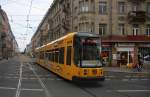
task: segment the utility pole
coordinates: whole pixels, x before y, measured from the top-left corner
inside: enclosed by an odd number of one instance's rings
[[[111,51],[109,56],[112,58],[109,58],[110,65],[111,64],[113,64],[112,60],[113,58],[113,52],[114,54],[113,50],[112,37],[112,2],[113,4],[112,0],[109,0],[109,6],[108,10],[109,18],[109,39],[111,43]]]

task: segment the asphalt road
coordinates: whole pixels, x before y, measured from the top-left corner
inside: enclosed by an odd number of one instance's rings
[[[70,82],[65,80],[45,69],[41,67],[36,64],[30,62],[25,58],[23,56],[19,56],[8,60],[2,61],[0,63],[0,97],[150,97],[150,80],[149,76],[139,75],[127,75],[129,74],[119,75],[121,74],[116,75],[110,73],[106,75],[106,79],[104,82],[92,83],[86,83],[78,84]]]

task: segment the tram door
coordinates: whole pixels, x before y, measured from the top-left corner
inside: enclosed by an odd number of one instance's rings
[[[67,46],[66,51],[66,77],[70,79],[71,79],[72,75],[71,63],[72,55],[72,46]]]

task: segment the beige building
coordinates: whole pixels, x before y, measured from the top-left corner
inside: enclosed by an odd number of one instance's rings
[[[33,50],[34,52],[34,48],[43,45],[64,35],[70,32],[91,32],[99,34],[102,38],[102,56],[105,60],[108,66],[109,65],[118,66],[122,65],[126,65],[132,63],[132,64],[136,64],[138,63],[137,59],[137,55],[142,53],[143,57],[150,53],[150,0],[54,0],[52,5],[50,7],[44,18],[38,28],[36,32],[32,38]]]

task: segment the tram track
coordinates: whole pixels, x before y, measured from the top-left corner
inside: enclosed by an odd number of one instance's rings
[[[89,90],[85,88],[79,87],[79,88],[85,92],[92,97],[99,97],[93,93]]]
[[[90,84],[92,83],[74,83],[74,87],[75,86],[81,90],[82,91],[89,95],[89,97],[98,97],[100,96],[96,95],[97,94],[92,91],[93,88],[91,87],[97,87],[98,84],[95,84],[95,83],[91,86]]]
[[[83,91],[87,94],[90,96],[88,97],[103,97],[103,95],[99,95],[96,93],[96,89],[91,87],[89,84],[84,85],[86,86],[80,85],[76,84],[78,85],[74,85]],[[129,95],[124,93],[124,90],[123,92],[120,90],[115,90],[114,88],[110,87],[109,88],[104,91],[104,92],[109,93],[113,95],[116,95],[116,97],[120,96],[123,97],[133,97]],[[97,84],[93,86],[94,88]]]
[[[46,97],[53,97],[46,87],[44,83],[40,77],[38,75],[30,63],[26,63],[29,67],[29,68],[37,78],[39,82],[45,93]]]

